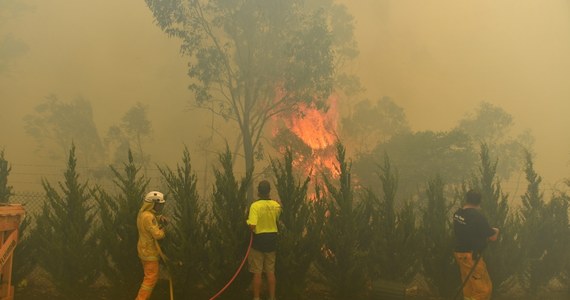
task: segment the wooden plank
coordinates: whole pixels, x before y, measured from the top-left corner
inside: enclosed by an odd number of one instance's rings
[[[3,269],[2,268],[6,262],[10,259],[13,251],[16,246],[17,240],[17,231],[13,231],[4,242],[0,248],[0,269]]]
[[[20,222],[19,218],[15,217],[3,217],[5,218],[0,218],[0,232],[10,231],[18,229]]]
[[[16,204],[10,204],[8,205],[0,205],[0,217],[9,216],[21,216],[25,214],[25,210],[22,205]]]

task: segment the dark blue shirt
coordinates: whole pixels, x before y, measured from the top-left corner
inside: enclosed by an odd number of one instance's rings
[[[490,227],[488,221],[478,209],[474,208],[461,208],[454,214],[453,219],[455,238],[455,252],[469,252],[480,253],[486,246],[488,238],[494,235],[495,231]]]

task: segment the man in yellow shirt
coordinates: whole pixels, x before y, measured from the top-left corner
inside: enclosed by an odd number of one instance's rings
[[[252,246],[248,259],[250,272],[253,273],[253,290],[254,300],[259,300],[262,282],[262,274],[264,271],[267,277],[268,285],[269,300],[275,300],[275,291],[276,285],[275,270],[275,265],[277,234],[278,230],[277,223],[281,210],[281,206],[279,202],[270,199],[270,192],[271,188],[270,183],[266,180],[262,180],[258,186],[258,195],[259,199],[253,202],[250,207],[247,223],[254,234]]]

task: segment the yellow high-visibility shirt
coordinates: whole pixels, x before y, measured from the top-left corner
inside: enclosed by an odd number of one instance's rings
[[[273,200],[257,200],[251,204],[247,221],[247,225],[255,225],[255,234],[266,233],[274,233],[278,232],[277,221],[281,212],[281,206],[277,201]]]

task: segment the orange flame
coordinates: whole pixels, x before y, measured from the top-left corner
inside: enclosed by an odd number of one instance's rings
[[[326,112],[313,108],[307,107],[306,105],[302,104],[300,108],[301,116],[295,116],[287,120],[286,121],[287,127],[301,139],[307,145],[314,150],[319,149],[324,149],[333,145],[336,140],[336,135],[335,133],[337,128],[338,112],[336,106],[336,98],[333,97],[329,98],[330,106]]]
[[[336,133],[338,125],[338,120],[337,99],[335,95],[328,98],[328,110],[322,110],[302,104],[298,107],[298,112],[286,116],[282,119],[285,129],[289,131],[307,147],[310,149],[309,153],[300,153],[299,149],[293,149],[294,152],[298,151],[294,164],[304,169],[307,176],[316,167],[328,171],[334,176],[339,176],[336,166],[336,150],[335,143],[337,139]],[[278,131],[283,129],[274,130],[274,136],[278,135]],[[283,151],[284,145],[280,145],[279,149]]]

